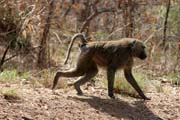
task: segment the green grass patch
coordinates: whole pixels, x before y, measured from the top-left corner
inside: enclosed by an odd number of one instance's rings
[[[167,79],[171,81],[172,85],[175,85],[180,86],[180,75],[176,73],[171,73],[167,75]]]
[[[13,70],[4,70],[4,71],[0,73],[0,82],[15,82],[19,80],[26,79],[27,79],[31,76],[30,75],[28,72],[20,73],[15,69]]]
[[[161,81],[157,80],[152,80],[151,79],[150,84],[153,85],[158,93],[164,92],[164,90],[161,84]]]
[[[104,32],[99,31],[95,33],[97,34],[95,35],[97,39],[100,39],[107,38],[108,34]]]
[[[18,93],[16,88],[11,88],[9,89],[4,90],[3,89],[2,94],[6,100],[12,101],[16,100],[20,100],[21,99]]]

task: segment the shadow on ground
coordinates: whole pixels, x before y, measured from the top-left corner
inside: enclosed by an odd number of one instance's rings
[[[87,98],[72,97],[71,99],[77,100],[79,101],[88,103],[89,105],[99,111],[104,112],[118,119],[122,119],[145,120],[162,120],[159,116],[155,115],[152,111],[150,111],[144,103],[143,101],[136,101],[132,104],[130,104],[126,102],[122,101],[119,99],[111,100],[113,99],[103,99],[98,97],[92,96]]]

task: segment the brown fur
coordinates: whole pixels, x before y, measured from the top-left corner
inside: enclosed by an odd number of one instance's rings
[[[139,86],[138,85],[134,78],[132,74],[133,58],[137,57],[143,60],[147,57],[145,52],[145,48],[144,44],[140,41],[136,39],[132,38],[123,38],[123,39],[115,41],[106,41],[92,42],[88,42],[82,41],[82,46],[80,47],[81,51],[77,61],[77,64],[75,68],[71,70],[67,71],[58,71],[55,76],[53,83],[52,89],[54,89],[58,81],[59,77],[75,77],[82,76],[74,84],[75,89],[77,90],[78,94],[82,94],[80,87],[83,84],[94,77],[98,72],[98,68],[97,66],[103,67],[103,68],[107,69],[108,89],[108,95],[112,98],[114,98],[113,90],[115,73],[118,69],[122,69],[124,70],[124,74],[127,80],[139,94],[142,98],[147,100],[150,99],[146,97]],[[70,52],[72,46],[74,41],[77,37],[83,36],[83,35],[79,34],[74,35],[74,36],[71,42],[66,59],[66,63],[67,62]],[[84,41],[86,39],[83,37]]]

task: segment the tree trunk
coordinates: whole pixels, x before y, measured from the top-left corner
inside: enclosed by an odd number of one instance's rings
[[[5,61],[6,56],[8,51],[10,47],[10,45],[9,43],[5,51],[4,52],[0,62],[0,71],[4,70],[2,68],[2,67]],[[11,42],[10,41],[10,43],[11,43]]]
[[[123,18],[124,20],[123,21],[125,26],[123,32],[124,37],[132,37],[133,35],[134,22],[133,13],[134,9],[132,0],[127,0],[129,1],[125,1],[123,4],[124,7],[123,12]]]
[[[165,18],[164,25],[163,38],[163,46],[165,50],[166,41],[166,37],[167,25],[169,13],[170,7],[170,3],[171,5],[170,0],[168,0],[167,7],[166,15]]]
[[[49,67],[48,61],[49,63],[48,56],[48,50],[49,52],[48,48],[49,50],[48,45],[48,38],[50,26],[51,18],[52,14],[53,16],[54,1],[55,0],[50,0],[49,7],[49,12],[45,22],[45,24],[43,32],[41,39],[41,41],[40,46],[41,46],[39,51],[38,60],[38,64],[37,66],[42,69],[42,68],[46,68]]]
[[[82,32],[86,32],[85,33],[87,36],[89,32],[89,22],[86,26],[84,30],[83,28],[83,31],[79,30],[81,29],[81,25],[82,25],[85,20],[86,22],[86,20],[89,16],[91,12],[90,9],[91,11],[90,5],[90,1],[88,0],[87,1],[83,3],[85,7],[82,9],[81,9],[80,13],[77,17],[77,31],[80,32],[78,31]]]
[[[123,31],[122,35],[123,33],[123,37],[128,37],[127,28],[128,21],[127,18],[128,18],[127,9],[128,5],[127,7],[127,3],[126,0],[123,4],[123,24],[126,26],[124,27],[122,33]]]
[[[129,23],[128,28],[129,36],[127,37],[133,37],[134,23],[134,16],[133,18],[134,6],[132,0],[128,0],[129,9],[128,13],[129,11]]]

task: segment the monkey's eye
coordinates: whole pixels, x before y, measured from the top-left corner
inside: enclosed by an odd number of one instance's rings
[[[141,47],[144,49],[147,47],[143,46]]]

